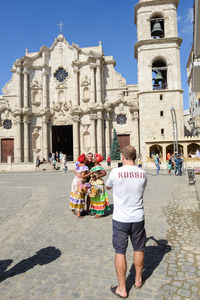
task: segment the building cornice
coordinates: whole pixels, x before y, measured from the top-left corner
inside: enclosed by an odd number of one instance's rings
[[[179,0],[153,0],[151,1],[141,2],[136,5],[135,6],[135,16],[134,21],[137,26],[137,15],[138,9],[142,7],[155,6],[166,4],[174,4],[176,7],[177,9],[179,2]]]
[[[165,144],[172,143],[173,145],[173,139],[167,138],[162,138],[164,139],[160,139],[150,140],[150,139],[145,141],[145,144]],[[184,143],[187,142],[189,143],[194,142],[198,142],[198,143],[200,142],[199,137],[195,136],[188,136],[186,137],[181,137],[178,139],[178,143],[180,144],[184,142]]]
[[[173,92],[171,93],[178,92],[182,93],[185,91],[182,89],[175,89],[171,90],[167,89],[162,89],[164,90],[154,90],[148,91],[150,90],[146,91],[138,92],[137,95],[148,94],[155,93],[159,93],[159,94],[168,92],[169,93]]]
[[[183,40],[181,38],[177,37],[172,37],[170,38],[171,37],[167,38],[154,39],[142,40],[135,43],[135,48],[134,53],[136,60],[137,58],[138,48],[145,45],[160,45],[164,44],[175,43],[180,47]]]

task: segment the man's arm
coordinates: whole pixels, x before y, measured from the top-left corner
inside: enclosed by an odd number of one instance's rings
[[[111,190],[112,188],[113,187],[106,186],[107,191],[108,190]]]
[[[111,190],[113,185],[113,175],[114,169],[113,169],[110,174],[107,180],[105,185],[107,190]]]

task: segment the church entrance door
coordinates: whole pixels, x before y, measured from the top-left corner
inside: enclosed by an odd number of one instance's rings
[[[72,161],[73,159],[73,129],[72,125],[69,125],[65,126],[52,126],[52,150],[54,154],[57,151],[62,152],[62,153],[67,155],[67,159],[68,161]]]
[[[7,157],[10,156],[11,156],[11,162],[15,161],[14,160],[14,139],[1,139],[1,162],[3,163],[7,163]]]
[[[118,135],[118,138],[120,146],[120,149],[121,151],[123,147],[127,145],[130,145],[130,135],[128,134],[126,135]]]

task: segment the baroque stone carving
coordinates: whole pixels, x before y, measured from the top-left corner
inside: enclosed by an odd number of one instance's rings
[[[125,112],[125,107],[123,103],[121,102],[116,108],[115,110],[116,114],[121,114]]]
[[[8,120],[12,122],[13,118],[13,116],[10,108],[9,105],[8,101],[4,99],[1,99],[0,102],[0,113],[1,121],[1,125],[4,125],[4,123],[7,119]]]
[[[67,82],[60,83],[58,82],[56,86],[56,89],[66,89],[67,87]]]
[[[91,80],[89,79],[87,75],[85,75],[83,79],[81,81],[81,86],[87,86],[91,84]]]
[[[70,100],[68,105],[66,102],[59,102],[55,104],[54,105],[52,108],[53,119],[53,123],[59,125],[63,125],[69,122],[71,115],[70,117],[69,112],[70,110],[72,105]]]
[[[88,127],[89,129],[90,124],[82,124],[82,127],[81,125],[83,133],[86,132],[88,132]]]
[[[30,88],[34,90],[42,89],[42,85],[37,81],[39,80],[35,80],[31,83],[30,84]]]
[[[61,112],[68,111],[71,107],[71,102],[70,100],[68,105],[66,102],[59,102],[55,104],[54,103],[53,109],[54,111]]]

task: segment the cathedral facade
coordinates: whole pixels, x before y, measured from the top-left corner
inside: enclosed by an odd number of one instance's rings
[[[69,160],[76,160],[79,154],[83,152],[102,153],[106,158],[110,153],[111,141],[113,128],[116,128],[121,143],[132,143],[138,141],[138,117],[137,86],[127,86],[124,78],[114,70],[115,62],[112,57],[104,55],[101,43],[96,47],[82,48],[74,44],[70,45],[61,33],[50,48],[42,47],[39,52],[33,53],[26,52],[25,56],[15,62],[12,70],[13,76],[3,89],[4,94],[0,102],[1,125],[0,129],[1,147],[1,162],[6,162],[9,150],[14,162],[27,162],[34,161],[36,156],[47,159],[49,152],[62,151]]]
[[[26,51],[25,55],[13,64],[12,77],[3,89],[3,95],[0,99],[0,153],[1,162],[6,162],[8,155],[15,162],[33,162],[37,156],[47,159],[49,152],[61,151],[66,154],[68,160],[76,160],[79,154],[83,152],[102,153],[105,159],[110,153],[111,145],[114,127],[116,129],[121,147],[127,144],[134,145],[146,164],[151,158],[151,154],[157,152],[164,158],[167,151],[173,151],[173,143],[171,113],[172,106],[176,114],[178,135],[184,140],[183,125],[183,103],[180,70],[180,47],[182,40],[178,37],[177,24],[177,14],[178,0],[140,0],[135,7],[135,23],[137,27],[137,42],[135,46],[135,57],[138,63],[138,84],[128,85],[123,77],[115,71],[115,62],[112,56],[105,56],[101,43],[95,47],[81,48],[75,44],[70,45],[62,34],[57,37],[50,48],[43,46],[38,52],[32,53]],[[187,147],[181,146],[183,151],[187,151]]]

